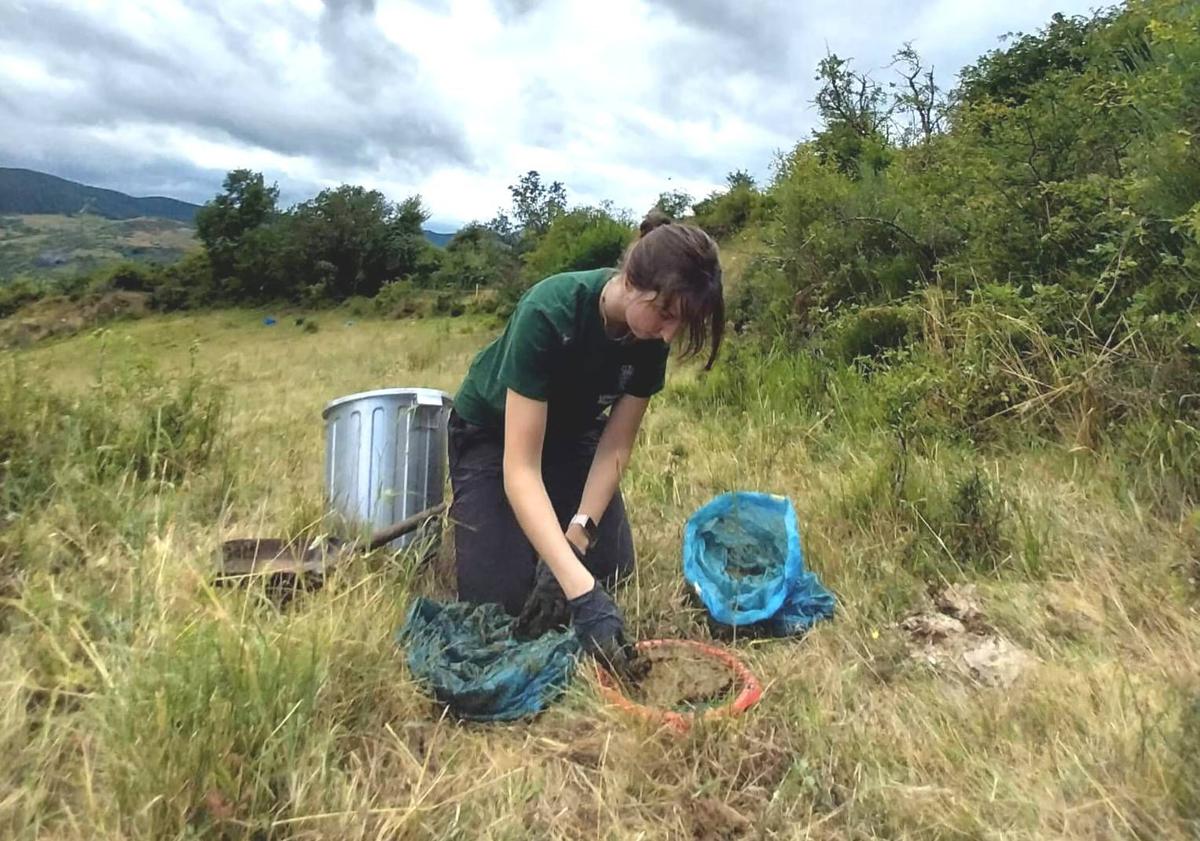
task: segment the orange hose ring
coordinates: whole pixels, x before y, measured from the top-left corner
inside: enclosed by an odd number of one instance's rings
[[[735,674],[740,686],[739,691],[735,698],[727,704],[705,710],[701,713],[685,713],[647,706],[633,701],[621,692],[619,682],[602,667],[596,665],[596,674],[601,694],[615,706],[649,721],[667,725],[682,733],[687,732],[698,719],[708,720],[738,716],[757,703],[763,692],[763,686],[743,662],[730,652],[717,646],[690,640],[677,640],[660,639],[639,641],[635,647],[640,651],[673,647],[687,648],[723,663]]]

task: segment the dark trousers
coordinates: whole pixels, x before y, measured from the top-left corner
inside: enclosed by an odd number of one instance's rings
[[[521,529],[507,499],[503,482],[503,432],[470,425],[452,410],[448,430],[449,467],[453,498],[449,514],[454,528],[458,598],[471,603],[498,602],[511,614],[517,614],[531,592],[538,556]],[[568,439],[546,437],[542,459],[543,480],[559,523],[564,530],[577,510],[602,428],[602,422],[579,436]],[[598,525],[596,540],[590,548],[585,563],[590,572],[607,587],[631,572],[635,561],[632,534],[619,488]]]

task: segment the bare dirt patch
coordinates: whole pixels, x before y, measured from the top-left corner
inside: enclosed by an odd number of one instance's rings
[[[899,624],[907,636],[906,642],[910,657],[946,673],[957,674],[983,686],[1008,687],[1015,683],[1034,662],[1033,658],[1021,648],[996,632],[987,624],[973,585],[948,587],[934,596],[936,611],[926,611],[909,616]]]

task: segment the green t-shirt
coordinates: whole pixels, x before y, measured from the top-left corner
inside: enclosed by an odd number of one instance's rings
[[[456,396],[454,409],[467,423],[502,430],[507,389],[548,404],[547,434],[568,435],[582,431],[623,394],[649,398],[663,388],[669,346],[658,340],[617,342],[605,334],[598,301],[605,283],[617,272],[612,268],[552,275],[536,284],[521,297],[503,333],[476,356]]]

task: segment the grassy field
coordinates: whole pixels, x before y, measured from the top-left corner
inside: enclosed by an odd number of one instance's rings
[[[212,557],[221,539],[309,531],[321,520],[322,406],[339,395],[391,385],[455,388],[472,354],[495,329],[466,319],[387,323],[320,313],[312,333],[288,317],[267,328],[258,312],[228,312],[131,322],[2,357],[0,422],[6,520],[0,531],[0,832],[4,838],[1179,838],[1194,838],[1200,825],[1197,577],[1200,543],[1195,514],[1159,511],[1138,498],[1104,456],[1046,444],[988,446],[946,441],[904,447],[865,413],[871,384],[848,375],[831,383],[831,411],[779,400],[766,374],[738,399],[678,366],[653,406],[624,486],[639,555],[638,577],[617,596],[637,636],[708,638],[704,617],[685,599],[679,561],[686,516],[721,491],[750,488],[788,495],[797,508],[809,564],[839,597],[839,614],[803,639],[735,643],[768,687],[748,716],[679,736],[631,719],[605,705],[588,679],[578,679],[562,701],[534,722],[501,726],[464,725],[442,716],[411,681],[392,638],[412,594],[448,595],[447,551],[431,563],[380,553],[354,561],[324,588],[280,611],[249,594],[210,587]],[[1026,653],[1015,681],[989,681],[925,650],[905,619],[936,610],[936,595],[949,585],[974,585],[979,614],[965,623]]]
[[[85,214],[76,216],[50,215],[0,215],[0,281],[23,274],[46,276],[89,271],[103,264],[124,260],[172,262],[198,247],[193,227],[173,220],[153,218],[141,218],[117,220]]]

